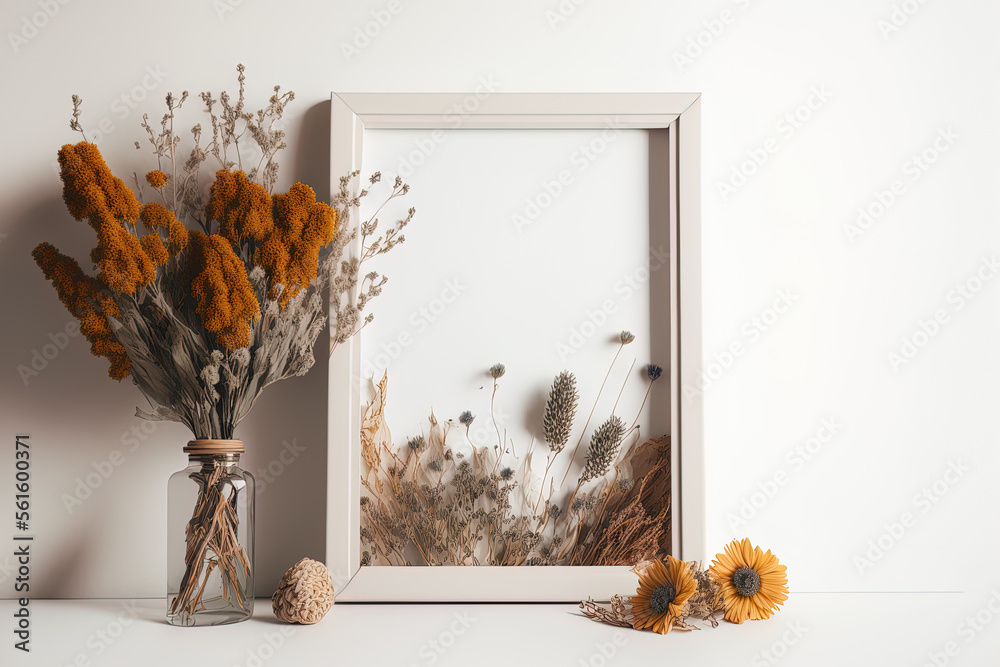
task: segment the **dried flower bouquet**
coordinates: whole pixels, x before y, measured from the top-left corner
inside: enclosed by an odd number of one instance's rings
[[[330,204],[317,200],[313,188],[297,182],[284,193],[273,193],[278,175],[277,153],[287,145],[280,121],[294,94],[275,87],[266,107],[253,112],[246,106],[244,67],[238,66],[239,94],[200,94],[211,127],[207,138],[200,122],[191,129],[192,148],[183,156],[175,123],[189,93],[166,96],[166,112],[156,127],[145,114],[142,123],[158,165],[141,179],[134,173],[134,191],[112,172],[80,123],[82,101],[74,95],[70,127],[84,139],[59,150],[63,197],[71,216],[92,226],[98,242],[90,254],[96,276],[46,241],[33,249],[34,258],[91,345],[91,353],[109,360],[109,376],[119,381],[130,376],[150,405],[135,412],[143,419],[176,421],[187,426],[196,439],[230,439],[267,385],[304,374],[314,365],[314,345],[327,323],[323,293],[330,295],[332,346],[348,340],[370,321],[369,302],[379,295],[387,278],[362,266],[405,240],[401,231],[413,217],[413,208],[381,234],[375,218],[351,225],[351,212],[369,192],[356,187],[358,172],[342,177]],[[246,556],[229,535],[235,534],[235,497],[217,492],[207,475],[188,529],[186,584],[171,604],[172,611],[193,613],[213,567],[235,580],[235,573],[248,566]],[[405,195],[409,188],[396,178],[386,201]],[[211,179],[201,177],[206,161],[217,168]],[[381,182],[377,172],[368,180],[371,187]],[[233,591],[236,597],[253,596],[253,591]]]
[[[635,339],[630,332],[621,332],[617,351],[575,445],[568,448],[580,399],[575,375],[565,370],[554,378],[539,425],[547,450],[545,465],[533,461],[543,449],[531,446],[519,457],[512,442],[497,427],[491,399],[490,422],[497,439],[493,445],[476,446],[469,433],[476,416],[467,410],[455,420],[440,421],[432,412],[427,432],[394,444],[386,423],[384,411],[388,381],[385,375],[377,386],[362,423],[362,565],[614,565],[629,564],[666,555],[670,549],[670,438],[641,440],[636,427],[653,383],[663,374],[660,366],[648,365],[646,396],[630,424],[613,413],[593,429],[588,429],[605,386],[623,348]],[[564,481],[574,471],[577,476],[576,488],[559,486],[552,469],[565,465]],[[499,363],[489,369],[495,397],[507,369]],[[574,457],[589,432],[590,437],[583,461],[574,467]]]

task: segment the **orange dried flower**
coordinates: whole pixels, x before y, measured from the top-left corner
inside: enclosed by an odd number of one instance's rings
[[[166,183],[168,178],[167,174],[159,170],[154,170],[147,173],[145,177],[146,181],[154,188],[162,188]]]
[[[206,330],[215,334],[219,343],[231,350],[249,346],[250,323],[259,319],[261,314],[254,290],[249,280],[243,260],[236,254],[229,239],[219,234],[208,235],[193,229],[190,233],[190,253],[188,269],[191,280],[191,294],[197,302],[196,309]]]
[[[717,554],[708,572],[719,587],[724,600],[724,620],[740,624],[747,620],[765,620],[775,613],[788,597],[786,568],[770,550],[765,552],[758,546],[754,546],[748,538],[735,540],[726,545],[723,553]]]
[[[169,257],[167,250],[164,246],[158,233],[151,233],[141,238],[140,242],[143,249],[155,266],[159,267],[165,265]]]
[[[131,190],[119,179],[112,174],[96,146],[84,141],[74,145],[66,144],[59,152],[60,176],[64,184],[63,198],[72,216],[78,220],[86,219],[97,234],[98,244],[90,255],[100,269],[97,279],[115,292],[131,293],[155,280],[155,265],[144,251],[138,239],[126,229],[125,224],[134,224],[140,217],[140,206]]]
[[[255,259],[268,273],[272,286],[269,298],[277,297],[277,284],[285,286],[278,303],[283,307],[316,277],[320,250],[334,239],[338,220],[338,212],[323,202],[317,202],[314,190],[305,184],[295,183],[286,194],[274,194],[274,231],[265,241]]]
[[[79,320],[81,332],[90,343],[92,355],[105,357],[110,361],[109,376],[120,381],[131,373],[131,364],[123,346],[115,340],[106,316],[119,317],[120,313],[114,301],[106,294],[100,291],[101,285],[99,281],[86,275],[74,259],[62,254],[50,243],[41,243],[33,250],[32,255],[47,279],[51,281],[56,290],[60,300],[71,314]]]
[[[118,178],[113,175],[95,145],[84,140],[75,145],[67,144],[59,151],[60,177],[64,184],[63,198],[71,214],[78,221],[87,218],[92,226],[106,215],[132,223],[138,219],[140,206],[132,191]]]
[[[161,228],[167,230],[169,236],[167,250],[170,255],[175,254],[186,247],[188,243],[188,232],[182,223],[178,221],[174,214],[163,205],[155,202],[144,204],[140,214],[140,218],[147,229]]]
[[[139,288],[152,283],[155,279],[155,264],[144,251],[139,239],[128,232],[114,221],[101,226],[98,232],[98,246],[92,250],[91,257],[101,270],[97,279],[116,293],[131,294],[136,292]]]
[[[649,629],[660,634],[669,634],[675,620],[682,617],[685,604],[696,591],[697,585],[688,563],[679,560],[668,555],[665,560],[653,561],[639,573],[639,586],[635,596],[630,597],[634,629]]]
[[[210,199],[206,207],[206,216],[208,220],[217,220],[221,223],[218,233],[229,240],[237,248],[244,239],[249,238],[259,242],[265,239],[273,229],[271,197],[263,186],[249,180],[243,171],[234,172],[224,169],[216,172],[216,179],[211,188]]]

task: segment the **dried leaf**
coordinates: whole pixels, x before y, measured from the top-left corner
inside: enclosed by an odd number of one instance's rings
[[[707,571],[702,568],[700,563],[691,562],[689,566],[697,583],[697,588],[695,593],[689,600],[685,608],[685,619],[689,616],[709,622],[713,628],[719,624],[716,617],[724,611],[724,603],[720,587],[710,576]]]
[[[632,616],[630,610],[631,605],[626,597],[615,594],[612,598],[610,608],[604,606],[589,598],[585,601],[581,601],[579,605],[583,614],[592,620],[618,627],[632,628]]]
[[[387,428],[384,423],[384,412],[387,383],[387,371],[376,388],[374,396],[367,407],[362,421],[361,430],[362,458],[371,470],[378,471],[381,462],[380,451],[380,443],[391,442]],[[380,478],[376,475],[375,482],[376,489],[381,493],[382,487]]]
[[[630,597],[616,594],[612,596],[611,603],[612,610],[617,614],[624,616],[631,614],[631,604]]]

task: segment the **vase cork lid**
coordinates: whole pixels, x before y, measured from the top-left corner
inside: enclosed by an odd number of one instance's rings
[[[184,452],[193,455],[228,454],[235,453],[244,453],[243,441],[234,439],[195,439],[188,442],[187,446],[183,447]]]

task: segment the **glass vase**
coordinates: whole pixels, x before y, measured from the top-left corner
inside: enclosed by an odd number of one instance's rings
[[[168,599],[167,620],[171,625],[186,626],[220,625],[244,621],[252,616],[254,597],[254,478],[237,464],[244,445],[238,440],[192,440],[184,450],[189,456],[188,467],[171,475],[168,485]]]

